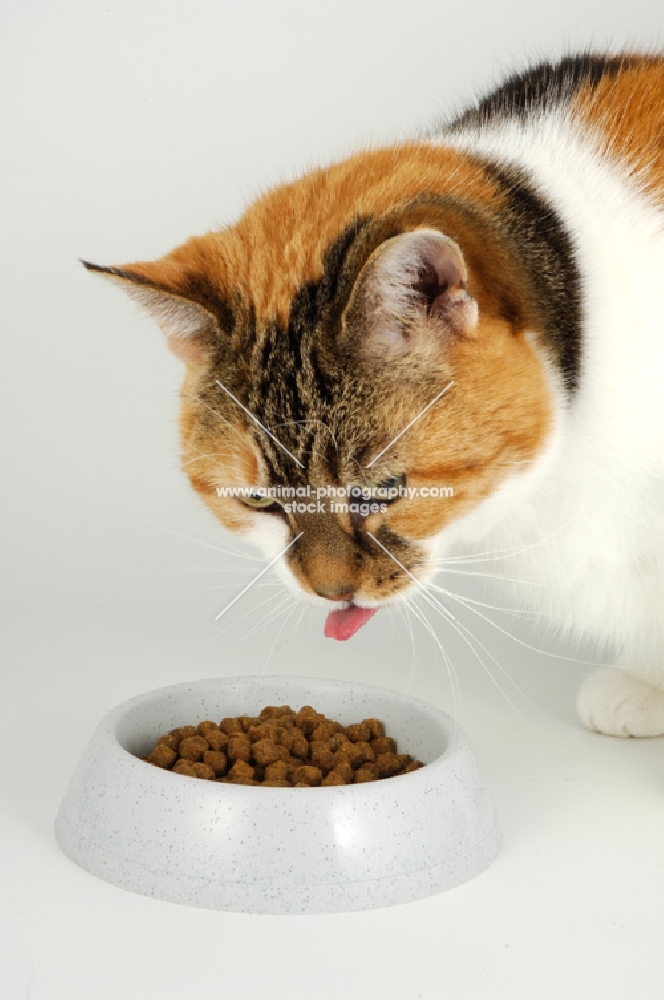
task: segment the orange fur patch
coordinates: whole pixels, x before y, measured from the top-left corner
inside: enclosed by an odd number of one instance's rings
[[[452,149],[416,144],[363,152],[329,168],[312,171],[295,182],[275,188],[257,200],[235,225],[191,239],[159,260],[126,265],[126,269],[166,289],[183,293],[183,275],[191,272],[204,275],[222,294],[227,292],[254,307],[258,324],[273,320],[286,324],[293,296],[302,285],[320,277],[325,250],[354,219],[368,215],[381,216],[400,204],[421,196],[443,194],[460,196],[481,206],[496,205],[501,197],[495,183],[487,178],[482,167],[467,156]]]
[[[422,539],[439,533],[449,523],[467,512],[492,493],[515,468],[532,461],[542,449],[551,428],[553,400],[541,359],[524,335],[515,336],[507,323],[494,321],[483,324],[481,342],[461,340],[449,354],[449,370],[456,383],[436,408],[413,427],[404,438],[404,451],[408,456],[408,484],[413,487],[444,486],[453,488],[453,497],[406,500],[388,509],[387,520],[393,530],[409,538]]]
[[[617,76],[608,75],[596,85],[582,88],[571,103],[575,120],[596,130],[600,143],[614,156],[629,166],[631,172],[637,173],[647,188],[660,202],[664,202],[664,59],[656,57],[643,57],[638,65],[621,70]]]

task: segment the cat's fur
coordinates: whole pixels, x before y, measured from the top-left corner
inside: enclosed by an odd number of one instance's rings
[[[117,280],[160,321],[172,349],[186,362],[181,419],[184,465],[194,487],[223,524],[262,544],[270,558],[303,533],[281,562],[284,575],[318,602],[343,597],[364,608],[397,598],[433,576],[432,562],[457,546],[506,553],[509,575],[540,583],[523,589],[522,599],[589,635],[620,647],[619,667],[599,670],[582,686],[577,706],[589,727],[619,736],[664,734],[664,62],[661,58],[584,56],[526,71],[426,140],[362,153],[265,194],[234,226],[190,240],[158,261],[114,268],[86,265]],[[409,486],[452,486],[455,496],[444,500],[403,498],[368,516],[252,510],[238,499],[217,497],[217,485],[377,484],[404,474]],[[249,417],[219,382],[278,438],[297,463]],[[417,421],[418,412],[451,380],[453,386]],[[416,422],[376,462],[372,459],[412,420]]]

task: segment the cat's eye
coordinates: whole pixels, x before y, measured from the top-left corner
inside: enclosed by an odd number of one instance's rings
[[[399,474],[401,475],[392,476],[382,481],[376,488],[379,499],[384,503],[391,503],[398,499],[401,491],[405,488],[406,482],[406,474]]]
[[[250,494],[242,497],[242,502],[247,506],[254,509],[269,510],[276,510],[280,509],[280,505],[276,502],[274,498],[257,494]]]

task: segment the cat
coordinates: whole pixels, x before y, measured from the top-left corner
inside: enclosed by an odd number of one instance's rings
[[[664,61],[660,56],[583,54],[516,74],[469,110],[413,142],[364,151],[264,194],[232,226],[191,239],[159,260],[112,267],[82,262],[120,285],[160,323],[170,349],[186,364],[180,406],[183,464],[192,485],[223,525],[260,545],[292,587],[329,609],[325,634],[346,640],[381,607],[425,586],[450,551],[504,553],[512,575],[543,584],[523,587],[520,600],[621,651],[616,665],[594,671],[581,687],[576,704],[582,721],[593,730],[621,737],[664,734]],[[338,501],[316,499],[331,487],[365,493]],[[229,487],[245,487],[245,496],[223,495]]]

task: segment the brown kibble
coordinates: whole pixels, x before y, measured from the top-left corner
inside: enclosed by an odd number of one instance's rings
[[[254,725],[248,730],[247,735],[252,742],[256,742],[267,739],[274,739],[275,731],[276,727],[274,723],[268,722],[261,722]]]
[[[193,777],[196,777],[196,773],[194,769],[194,764],[192,761],[185,759],[180,759],[173,765],[172,772]]]
[[[357,743],[349,743],[344,746],[343,751],[349,758],[351,766],[356,769],[365,763],[374,761],[374,754],[369,742],[359,742]]]
[[[325,741],[312,741],[310,745],[310,757],[312,765],[320,768],[324,773],[330,770],[334,767],[335,759],[335,754],[332,750],[329,742]]]
[[[290,715],[283,714],[273,721],[280,726],[286,728],[290,731],[297,725],[297,719],[292,710]]]
[[[193,765],[195,776],[202,779],[214,779],[215,775],[215,770],[204,762],[195,762]]]
[[[159,767],[167,769],[177,760],[178,755],[176,750],[172,749],[164,743],[158,743],[148,757],[147,761]]]
[[[310,741],[314,742],[324,741],[328,742],[334,734],[339,732],[343,729],[340,724],[326,720],[323,722],[319,722],[312,731],[310,735]]]
[[[294,757],[305,759],[309,754],[309,744],[305,736],[296,729],[293,734],[293,739],[290,752]]]
[[[340,773],[343,776],[346,783],[352,782],[353,770],[349,756],[345,752],[344,750],[339,750],[334,755],[334,760],[333,769]]]
[[[303,706],[296,715],[296,722],[298,726],[306,736],[310,736],[320,721],[324,721],[325,717],[321,715],[310,706]]]
[[[257,764],[268,765],[280,760],[284,760],[289,753],[284,748],[279,746],[270,739],[263,739],[253,744],[252,749],[253,758]]]
[[[310,786],[317,786],[321,784],[322,780],[322,771],[317,767],[306,765],[301,765],[295,769],[292,776],[293,784],[296,785],[303,783]]]
[[[192,736],[182,740],[179,747],[179,753],[181,758],[188,759],[195,762],[202,760],[204,752],[209,749],[209,744],[202,736]]]
[[[298,717],[304,718],[304,717],[317,719],[319,717],[319,713],[310,705],[305,705],[300,708],[298,712],[296,713]]]
[[[370,743],[368,742],[359,742],[354,744],[356,752],[361,752],[364,758],[361,762],[361,764],[368,762],[375,762],[375,755]]]
[[[254,768],[245,761],[241,759],[237,759],[228,773],[228,778],[235,783],[247,784],[254,780]]]
[[[223,718],[219,725],[221,730],[229,737],[235,735],[244,733],[239,718]]]
[[[361,723],[353,724],[345,727],[344,731],[348,739],[354,743],[368,743],[371,738],[371,734],[369,726],[366,723],[362,722]]]
[[[206,738],[212,751],[222,751],[226,749],[229,739],[227,735],[219,729],[208,730]]]
[[[180,739],[172,734],[171,732],[160,737],[157,745],[163,745],[167,746],[171,750],[177,751],[180,741]]]
[[[330,745],[332,750],[335,751],[342,749],[344,744],[350,742],[347,737],[343,731],[340,731],[333,734],[330,738]]]
[[[358,768],[364,761],[364,760],[361,750],[356,750],[356,745],[349,742],[344,745],[343,749],[336,753],[344,753],[348,759],[351,766],[354,769]]]
[[[267,765],[265,769],[265,779],[270,781],[279,780],[288,780],[294,771],[293,765],[284,760],[279,760]]]
[[[274,741],[288,752],[290,752],[294,741],[294,730],[281,725],[275,728]]]
[[[369,742],[377,758],[377,756],[384,753],[389,753],[396,754],[397,746],[395,739],[383,736],[374,738]]]
[[[400,771],[402,766],[398,756],[394,753],[387,752],[379,754],[376,758],[375,762],[378,772],[379,778],[386,778],[396,775]]]
[[[203,762],[207,765],[212,768],[217,776],[225,774],[228,764],[227,755],[222,751],[208,750],[203,753]]]
[[[210,720],[204,720],[198,724],[197,729],[198,733],[205,738],[207,738],[207,731],[219,731],[219,727],[218,724]]]
[[[292,755],[288,755],[285,760],[286,763],[291,766],[292,770],[299,766],[300,766],[307,761],[300,758],[295,757]]]
[[[369,718],[362,721],[368,727],[370,734],[370,740],[377,738],[385,737],[385,728],[383,722],[376,718]]]
[[[252,754],[252,745],[249,739],[244,733],[240,735],[234,735],[229,738],[226,750],[227,755],[230,760],[241,760],[245,762],[249,762]]]
[[[305,704],[295,713],[290,706],[266,706],[258,716],[224,717],[218,725],[213,720],[204,720],[196,726],[180,726],[159,737],[150,754],[142,759],[150,765],[185,775],[218,782],[277,787],[310,787],[322,785],[330,787],[376,780],[412,772],[426,765],[407,754],[396,754],[397,742],[386,735],[382,720],[369,718],[345,727]]]
[[[355,772],[354,777],[354,782],[357,783],[372,781],[379,779],[378,769],[375,763],[367,762],[359,767]]]
[[[322,786],[339,786],[349,783],[345,778],[338,770],[332,769],[325,776],[321,781]]]
[[[197,735],[197,727],[193,726],[182,726],[172,730],[171,735],[178,741],[178,745],[184,739]]]

